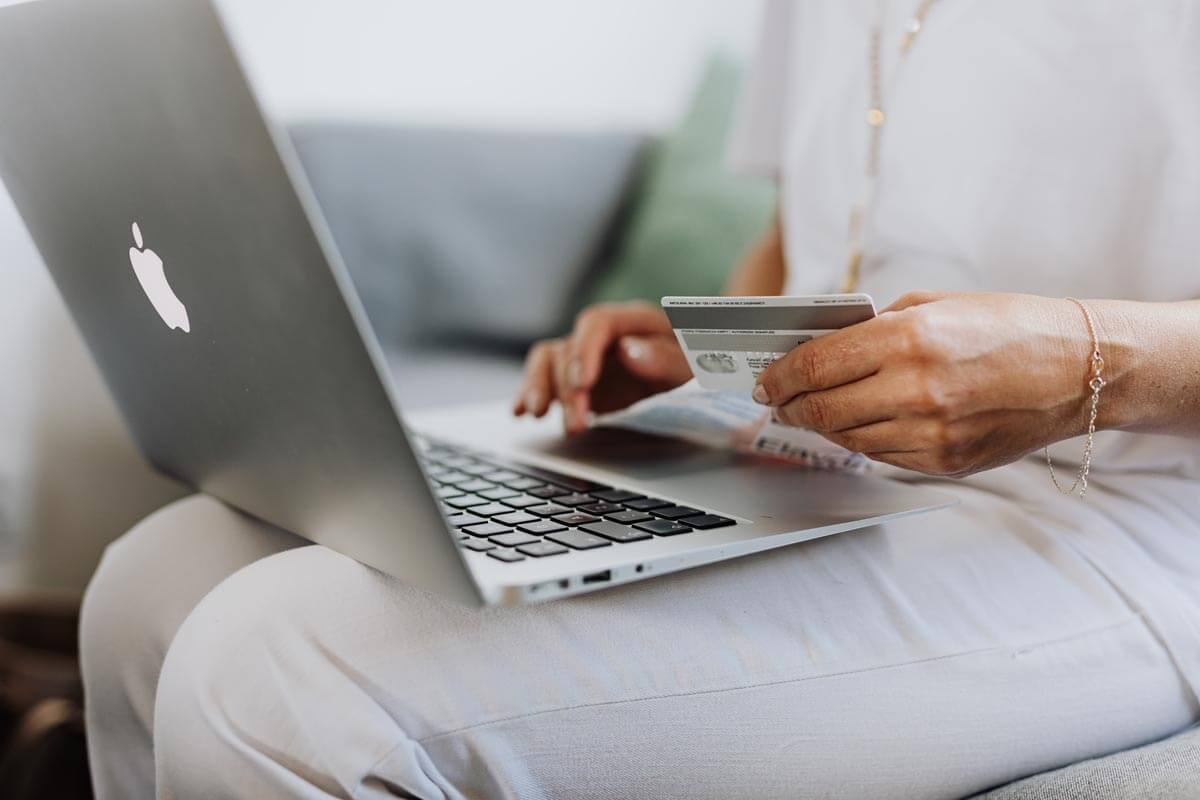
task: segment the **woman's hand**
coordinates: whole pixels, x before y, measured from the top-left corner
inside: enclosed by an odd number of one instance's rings
[[[831,441],[880,461],[934,475],[962,476],[1009,463],[1045,445],[1084,432],[1091,343],[1083,314],[1071,301],[1012,294],[917,294],[908,294],[875,319],[801,345],[763,372],[754,399],[771,406],[779,422],[815,430]]]
[[[540,342],[531,349],[526,362],[525,377],[513,406],[514,415],[530,414],[542,418],[556,400],[563,407],[564,428],[569,435],[585,430],[589,412],[603,413],[623,408],[647,396],[674,388],[691,379],[690,370],[664,312],[648,302],[597,305],[585,310],[578,316],[572,333],[565,338]]]

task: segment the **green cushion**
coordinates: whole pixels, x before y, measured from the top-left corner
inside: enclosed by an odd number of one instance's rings
[[[712,57],[691,105],[679,127],[658,144],[649,159],[643,187],[624,238],[618,244],[613,261],[584,299],[585,303],[642,298],[656,302],[664,295],[720,295],[733,266],[769,225],[776,204],[776,189],[770,180],[735,176],[725,164],[725,144],[734,114],[740,80],[740,67],[725,57]]]

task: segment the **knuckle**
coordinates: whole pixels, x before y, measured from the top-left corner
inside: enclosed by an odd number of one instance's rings
[[[944,422],[939,420],[933,425],[931,438],[934,446],[941,450],[947,451],[953,448],[957,443],[957,435],[953,426],[949,425]]]
[[[594,326],[606,316],[607,312],[603,305],[591,306],[583,310],[577,315],[575,323],[574,330],[577,333]]]
[[[837,445],[853,452],[862,452],[866,449],[864,440],[857,434],[845,432],[839,433],[828,433],[825,435],[827,439]]]
[[[791,370],[804,386],[816,386],[821,385],[826,369],[823,358],[817,348],[802,346],[795,351],[790,361]]]
[[[547,358],[553,343],[552,340],[544,340],[536,343],[531,347],[526,358],[526,363],[528,367],[534,367]]]
[[[925,370],[921,372],[913,382],[912,397],[910,404],[913,411],[920,415],[943,419],[949,414],[951,403],[950,398],[941,381],[929,371]]]
[[[799,399],[796,404],[799,408],[801,417],[806,426],[816,431],[827,431],[833,429],[834,411],[831,403],[824,396],[809,394]]]
[[[793,404],[790,403],[785,405],[777,407],[772,410],[772,419],[777,423],[788,426],[796,426],[794,414]]]

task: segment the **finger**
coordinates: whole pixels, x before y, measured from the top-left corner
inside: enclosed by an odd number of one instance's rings
[[[664,312],[660,309],[648,303],[633,303],[628,304],[596,306],[583,312],[577,319],[575,327],[568,341],[568,353],[569,365],[565,373],[574,388],[587,389],[595,385],[603,368],[605,355],[616,341],[625,335],[644,334],[671,334],[672,330]]]
[[[900,311],[913,306],[921,305],[952,297],[956,293],[948,292],[920,291],[912,291],[904,294],[880,313],[883,314]]]
[[[564,341],[555,349],[551,369],[553,381],[553,395],[561,406],[564,431],[568,434],[580,432],[583,428],[586,415],[588,398],[587,392],[576,389],[570,376],[571,360],[568,356],[568,343]]]
[[[891,452],[889,453],[878,453],[866,454],[869,459],[897,467],[927,474],[934,474],[927,458],[920,452]]]
[[[691,377],[691,371],[676,339],[672,336],[625,336],[619,339],[617,353],[620,364],[628,373],[640,379],[654,384],[677,385],[687,382]]]
[[[553,355],[556,345],[552,342],[541,342],[534,346],[527,358],[525,376],[514,405],[514,414],[528,413],[540,418],[546,414],[553,396],[553,378],[552,373]]]
[[[568,354],[568,343],[564,340],[555,351],[551,371],[554,383],[553,394],[559,403],[562,411],[562,420],[564,432],[568,435],[578,434],[586,429],[591,402],[590,391],[577,388],[571,374],[571,360]]]
[[[886,356],[894,345],[888,334],[894,323],[883,317],[877,317],[799,345],[767,368],[759,377],[753,398],[763,404],[778,406],[787,403],[799,394],[827,389],[861,379],[877,372]]]
[[[872,456],[876,454],[891,454],[916,452],[928,448],[936,439],[935,429],[939,423],[930,420],[912,419],[882,421],[840,431],[821,433],[826,439],[849,450]]]
[[[899,417],[904,412],[900,400],[906,396],[911,377],[899,371],[884,371],[857,381],[826,390],[802,394],[774,409],[775,419],[783,424],[810,429],[821,433],[841,431]]]

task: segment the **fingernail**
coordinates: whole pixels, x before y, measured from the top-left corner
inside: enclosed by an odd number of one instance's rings
[[[760,384],[756,385],[752,393],[752,399],[756,402],[763,405],[769,404],[769,397],[764,387]]]
[[[645,358],[647,354],[647,348],[640,341],[628,339],[623,342],[625,352],[627,357],[633,360],[641,360]]]
[[[567,369],[566,378],[569,385],[573,388],[578,388],[582,385],[583,377],[583,369],[582,364],[578,358],[574,358],[569,363]]]

